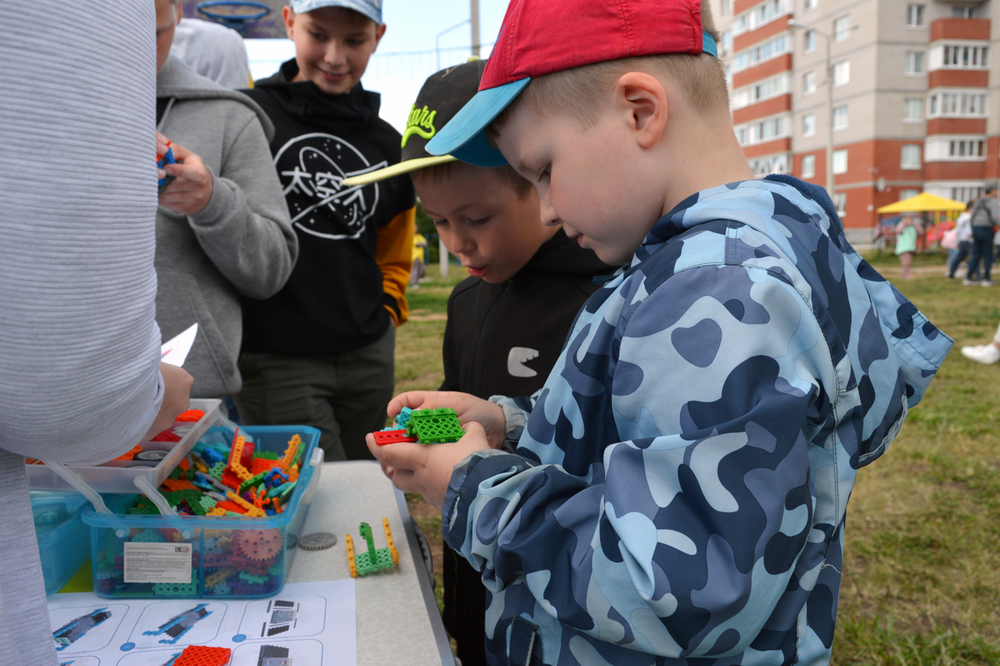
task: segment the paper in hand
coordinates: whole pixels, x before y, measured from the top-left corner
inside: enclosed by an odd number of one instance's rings
[[[191,348],[196,337],[198,328],[198,324],[196,323],[172,339],[163,344],[161,348],[161,362],[177,366],[182,367]]]

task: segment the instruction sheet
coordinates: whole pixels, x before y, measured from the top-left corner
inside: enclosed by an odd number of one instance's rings
[[[229,599],[205,601],[197,599],[104,599],[92,593],[59,594],[48,597],[50,620],[59,663],[75,666],[166,666],[190,644],[232,649],[231,666],[256,666],[269,660],[291,666],[357,666],[355,580],[347,580],[287,584],[277,595],[263,599]]]

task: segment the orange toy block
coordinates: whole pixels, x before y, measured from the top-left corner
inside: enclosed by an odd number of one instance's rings
[[[229,468],[241,481],[246,481],[253,476],[249,470],[245,468],[241,462],[243,455],[244,447],[247,445],[243,436],[237,436],[234,441],[232,447],[229,462]]]
[[[227,514],[227,510],[225,508],[221,508],[217,506],[210,510],[204,515],[209,516],[223,516]]]
[[[198,489],[191,482],[185,479],[168,479],[170,478],[164,480],[162,485],[166,487],[171,491],[177,491],[185,489]]]
[[[255,476],[276,467],[280,467],[280,461],[276,460],[271,460],[263,458],[255,458],[252,463],[251,472],[253,476]]]
[[[234,489],[238,489],[241,483],[238,477],[230,470],[226,468],[222,475],[221,482],[225,485],[230,487]]]
[[[135,447],[125,454],[114,459],[117,460],[129,461],[133,460],[135,455],[141,452],[142,448],[140,445],[136,445]]]
[[[251,504],[233,492],[227,492],[226,495],[228,499],[244,508],[246,510],[245,515],[252,517],[266,517],[265,512]]]
[[[243,507],[233,502],[227,501],[220,501],[215,504],[215,509],[222,509],[225,511],[231,511],[242,514],[246,514],[246,509]]]
[[[301,437],[296,433],[290,440],[283,457],[279,461],[281,468],[287,470],[290,466],[295,457],[296,453],[301,442]]]
[[[179,463],[179,467],[185,472],[186,472],[190,469],[190,464],[187,458],[183,458]]]
[[[175,421],[184,422],[198,422],[204,415],[204,411],[200,410],[187,410],[176,417]]]
[[[229,662],[231,654],[231,650],[227,648],[191,645],[187,647],[175,661],[173,666],[223,666]]]

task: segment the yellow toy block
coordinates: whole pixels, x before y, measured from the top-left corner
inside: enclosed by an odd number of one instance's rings
[[[398,566],[399,556],[397,549],[395,548],[393,538],[390,530],[388,518],[383,517],[382,522],[387,542],[392,558],[393,564]]]
[[[231,491],[228,491],[226,495],[228,499],[246,509],[246,516],[251,517],[266,517],[266,513],[262,510],[256,507]]]
[[[288,470],[291,464],[294,459],[301,441],[301,437],[295,433],[289,442],[283,457],[279,461],[279,465],[283,470]]]
[[[252,473],[243,466],[240,461],[245,443],[245,438],[242,436],[238,436],[233,444],[229,462],[229,469],[242,481],[246,481],[253,477]]]
[[[206,516],[223,516],[227,514],[226,509],[222,508],[214,508],[205,513]]]
[[[357,578],[358,575],[355,560],[355,555],[353,545],[353,541],[351,535],[347,533],[345,540],[349,562],[350,574],[353,578]]]

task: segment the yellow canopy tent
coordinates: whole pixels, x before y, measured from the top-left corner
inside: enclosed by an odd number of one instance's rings
[[[966,210],[966,204],[925,192],[912,197],[877,209],[880,219],[880,227],[876,235],[876,247],[880,252],[886,244],[887,240],[894,241],[894,231],[890,234],[884,234],[881,230],[881,216],[906,213],[934,213],[932,228],[925,228],[925,232],[920,239],[922,249],[926,249],[928,245],[939,242],[941,234],[945,231],[939,224],[941,220],[941,214],[945,212],[945,219],[953,219],[957,214]]]
[[[910,212],[964,212],[967,204],[924,192],[913,197],[884,206],[877,209],[877,214],[896,214]]]

